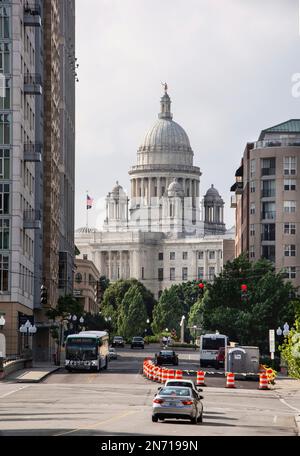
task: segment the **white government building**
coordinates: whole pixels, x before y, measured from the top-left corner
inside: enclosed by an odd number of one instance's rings
[[[130,200],[118,181],[106,199],[106,217],[102,230],[85,227],[75,231],[75,242],[80,252],[80,257],[93,261],[101,274],[113,281],[120,279],[137,278],[158,298],[162,291],[173,284],[195,279],[210,280],[222,270],[224,263],[234,258],[234,229],[226,231],[223,212],[224,202],[212,184],[200,204],[199,191],[201,171],[193,163],[193,154],[187,134],[181,126],[172,120],[171,103],[165,83],[165,92],[161,100],[161,110],[158,120],[146,135],[137,153],[137,164],[130,169],[131,195]]]

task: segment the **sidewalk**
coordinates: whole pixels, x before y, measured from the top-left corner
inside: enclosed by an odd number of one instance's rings
[[[62,366],[56,366],[50,363],[46,362],[35,362],[33,367],[20,370],[13,372],[5,379],[14,381],[18,383],[39,383],[49,375],[54,372],[60,369]]]
[[[286,376],[279,376],[275,379],[275,386],[274,390],[281,402],[282,402],[295,412],[295,422],[298,428],[298,436],[300,436],[300,380],[291,378]]]

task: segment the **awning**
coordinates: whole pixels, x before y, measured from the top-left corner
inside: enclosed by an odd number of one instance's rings
[[[243,177],[243,165],[241,165],[237,170],[235,174],[235,177]]]

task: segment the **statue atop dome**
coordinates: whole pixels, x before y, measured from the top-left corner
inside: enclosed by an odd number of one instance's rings
[[[167,83],[165,82],[166,83],[161,83],[164,89],[165,93],[167,93],[168,87]]]

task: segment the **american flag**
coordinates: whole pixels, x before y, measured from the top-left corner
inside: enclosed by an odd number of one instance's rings
[[[87,209],[91,209],[92,207],[93,201],[94,201],[88,194],[87,197]]]

